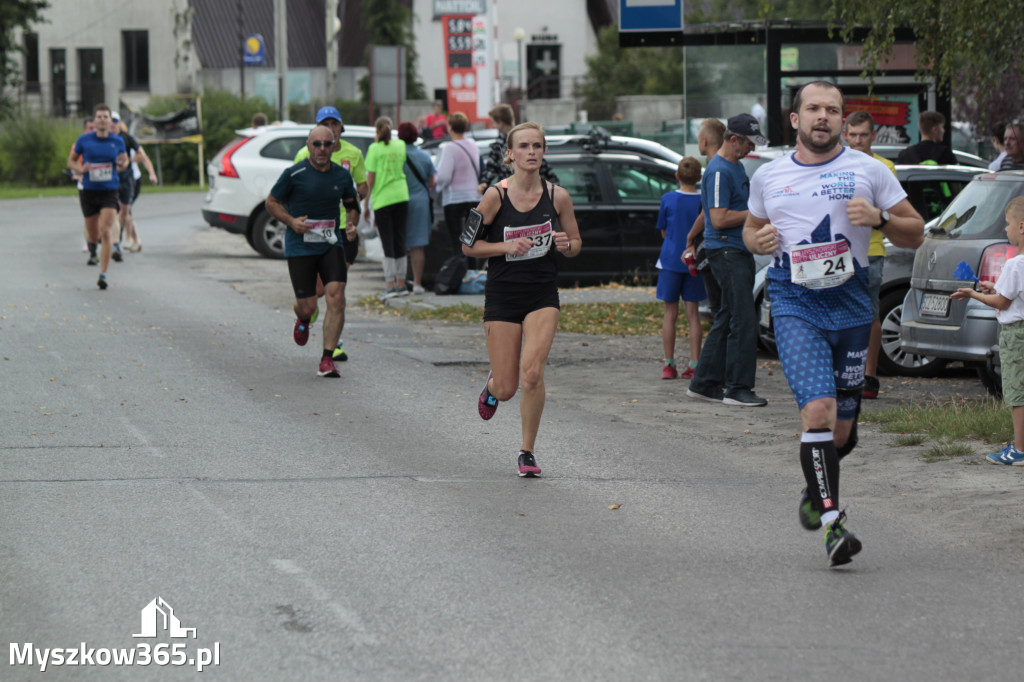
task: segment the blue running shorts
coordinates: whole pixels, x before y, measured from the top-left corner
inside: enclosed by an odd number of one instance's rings
[[[811,401],[822,398],[837,398],[837,389],[857,388],[862,386],[871,324],[835,331],[823,330],[798,317],[783,316],[774,318],[776,345],[785,375],[800,410]],[[837,401],[837,418],[842,419],[853,419],[856,415],[858,400],[854,397],[845,396]]]
[[[695,277],[686,272],[679,272],[662,269],[658,273],[656,292],[656,298],[661,301],[672,303],[677,302],[681,299],[685,302],[699,302],[708,297],[703,280],[699,275]]]

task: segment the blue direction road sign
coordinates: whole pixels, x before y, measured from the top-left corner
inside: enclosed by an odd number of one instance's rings
[[[680,31],[683,27],[683,0],[620,0],[620,32],[641,31],[645,32],[660,31]]]

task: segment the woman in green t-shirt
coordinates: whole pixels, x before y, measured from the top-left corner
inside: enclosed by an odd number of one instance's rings
[[[405,241],[409,196],[408,187],[403,168],[406,161],[406,145],[402,140],[392,137],[393,121],[387,117],[380,117],[375,121],[376,141],[367,149],[366,160],[368,193],[365,200],[364,216],[369,221],[372,207],[384,254],[383,264],[385,288],[382,298],[406,294],[407,251]]]

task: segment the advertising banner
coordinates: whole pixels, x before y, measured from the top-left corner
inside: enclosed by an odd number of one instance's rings
[[[917,119],[918,115],[918,97],[914,95],[884,95],[880,96],[849,96],[845,98],[845,109],[848,114],[855,111],[865,111],[873,117],[877,134],[874,144],[911,144],[918,139]]]
[[[466,115],[471,122],[486,121],[490,103],[489,89],[491,82],[488,70],[490,64],[486,17],[469,15],[447,15],[442,18],[444,33],[447,76],[447,96],[449,113],[460,112]]]

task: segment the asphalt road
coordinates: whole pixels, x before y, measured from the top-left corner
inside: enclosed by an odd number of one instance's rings
[[[539,446],[540,480],[518,479],[512,467],[520,433],[517,404],[503,404],[492,422],[481,422],[474,407],[487,363],[480,332],[352,311],[344,338],[352,356],[338,381],[316,378],[318,329],[305,349],[293,344],[283,265],[249,255],[241,238],[211,232],[200,220],[198,195],[142,195],[137,210],[146,250],[111,268],[111,288],[101,293],[80,249],[81,220],[73,199],[4,201],[1,207],[0,304],[0,638],[7,646],[0,679],[148,679],[195,676],[191,666],[41,666],[11,662],[27,648],[112,649],[182,643],[181,661],[216,647],[220,660],[201,674],[225,680],[993,680],[1019,677],[1024,598],[1021,544],[999,551],[965,533],[954,534],[887,499],[857,506],[849,524],[866,548],[846,569],[828,570],[821,535],[801,530],[794,519],[801,476],[793,459],[763,457],[748,435],[748,412],[732,412],[733,439],[698,418],[672,421],[631,416],[628,395],[650,393],[626,366],[613,375],[593,361],[633,342],[561,339]],[[147,617],[139,612],[159,596],[196,638],[146,637]],[[787,403],[774,437],[791,450],[795,409]],[[367,265],[352,288],[371,290],[375,270]],[[690,408],[662,392],[663,412]],[[257,272],[276,273],[277,283],[259,290]]]

